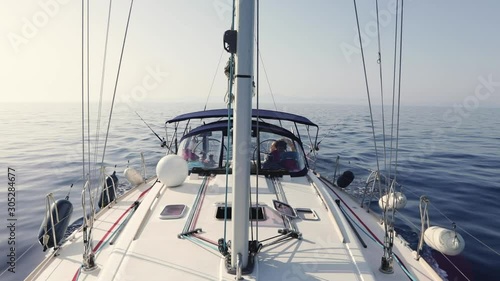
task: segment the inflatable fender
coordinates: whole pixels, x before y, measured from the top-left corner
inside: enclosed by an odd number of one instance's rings
[[[55,247],[56,245],[60,245],[63,239],[71,217],[73,209],[72,203],[65,199],[60,199],[52,204],[43,221],[39,230],[38,239],[40,243],[43,247],[43,251],[45,251],[49,248]],[[52,226],[51,214],[54,221],[54,232]]]
[[[99,208],[102,208],[106,206],[111,202],[115,200],[116,196],[115,191],[118,186],[118,179],[116,175],[116,171],[114,171],[112,175],[107,177],[106,179],[106,183],[103,187],[99,200],[98,204]],[[108,196],[109,193],[109,198]]]
[[[144,182],[143,178],[139,172],[133,168],[129,168],[131,167],[125,169],[124,174],[124,175],[128,182],[129,181],[132,186],[136,186]]]
[[[355,177],[354,176],[353,172],[349,171],[345,171],[337,180],[337,186],[342,187],[340,188],[345,188],[351,184]]]
[[[407,198],[406,197],[403,193],[399,192],[394,192],[396,193],[387,194],[383,196],[379,199],[379,206],[383,211],[386,206],[387,203],[387,210],[391,210],[393,209],[398,210],[402,209],[406,206],[407,202]]]
[[[465,242],[462,236],[458,233],[452,230],[436,226],[432,226],[425,230],[424,235],[424,240],[427,245],[432,248],[442,253],[447,255],[454,256],[460,254],[464,250],[465,246]]]

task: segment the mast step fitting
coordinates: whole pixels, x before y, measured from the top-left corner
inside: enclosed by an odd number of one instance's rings
[[[248,275],[252,273],[255,265],[255,255],[249,253],[248,257],[248,261],[246,267],[242,268],[241,269],[241,275]],[[237,275],[237,267],[232,267],[231,262],[231,255],[229,254],[225,257],[225,261],[226,269],[227,273],[233,275]]]

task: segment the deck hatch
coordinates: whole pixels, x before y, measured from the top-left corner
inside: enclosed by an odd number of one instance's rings
[[[315,211],[309,208],[296,208],[295,210],[297,214],[298,217],[303,220],[311,220],[315,221],[320,219],[319,218]]]
[[[258,207],[253,205],[250,209],[250,219],[253,220],[257,220],[262,221],[266,220],[266,217],[264,207],[260,206]],[[216,214],[216,218],[219,219],[224,219],[224,211],[225,207],[223,206],[217,206]],[[232,207],[228,205],[227,210],[227,219],[231,221],[232,215]]]

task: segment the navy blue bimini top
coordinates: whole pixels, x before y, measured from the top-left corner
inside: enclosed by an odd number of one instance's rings
[[[283,112],[270,110],[258,109],[252,109],[252,117],[258,117],[261,119],[282,120],[294,122],[301,124],[314,126],[315,127],[319,127],[307,118],[299,115]],[[228,117],[228,109],[212,109],[214,110],[209,110],[193,112],[184,114],[177,116],[172,119],[166,121],[166,123],[171,123],[183,121],[191,119],[218,118]],[[230,115],[234,114],[231,108]]]

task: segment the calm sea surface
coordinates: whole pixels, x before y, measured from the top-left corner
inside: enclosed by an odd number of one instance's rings
[[[420,225],[418,204],[420,195],[427,195],[431,202],[430,215],[431,224],[452,228],[453,222],[466,241],[465,252],[451,260],[472,280],[500,280],[500,164],[500,110],[483,108],[456,114],[451,107],[403,107],[401,115],[397,175],[409,200],[397,228],[413,245],[419,241],[411,225]],[[0,175],[0,280],[23,280],[45,255],[36,238],[45,210],[45,194],[52,192],[57,200],[68,195],[74,204],[73,221],[81,217],[80,195],[82,188],[81,106],[77,104],[0,104],[0,164],[3,175]],[[316,164],[317,170],[330,179],[333,175],[335,160],[338,155],[343,169],[349,167],[355,172],[357,181],[361,182],[369,169],[377,169],[368,107],[361,106],[316,105],[286,105],[277,109],[304,115],[320,125],[320,157]],[[105,161],[109,172],[116,166],[122,189],[128,186],[122,175],[128,160],[133,167],[140,168],[140,152],[144,153],[149,177],[154,174],[156,162],[165,154],[157,139],[132,110],[125,106],[118,106],[113,116]],[[173,104],[147,104],[135,108],[158,134],[165,135],[164,120],[184,112],[202,109],[203,105]],[[11,232],[8,227],[7,176],[9,167],[15,170],[15,253],[17,260],[14,273],[7,271],[10,251],[9,239]],[[375,114],[380,169],[389,169],[385,161],[380,112]],[[427,249],[441,269],[448,271],[448,280],[467,280],[447,265],[446,258]],[[95,157],[96,108],[91,108],[92,161],[100,161],[100,157]],[[386,156],[390,155],[390,111],[386,111]],[[107,116],[102,118],[101,127],[103,132],[107,125]],[[104,138],[101,134],[98,148],[101,152]]]

